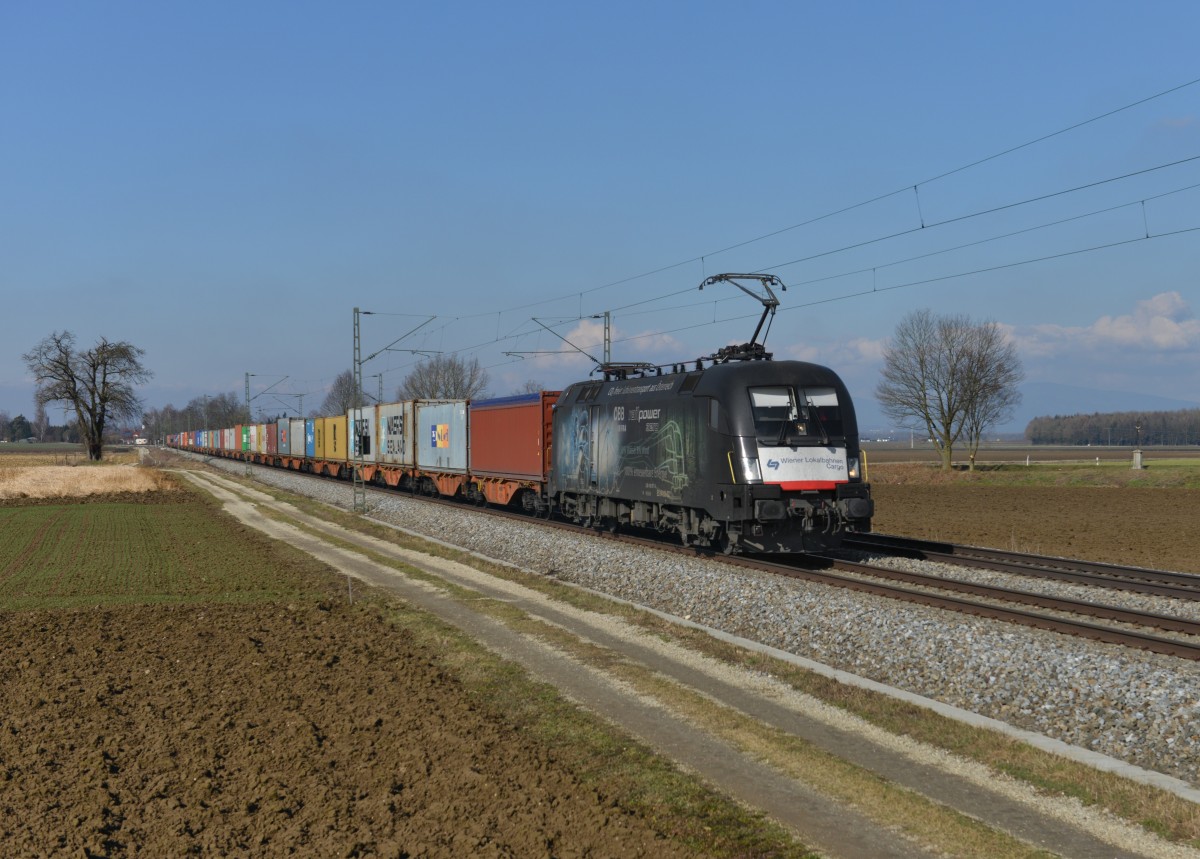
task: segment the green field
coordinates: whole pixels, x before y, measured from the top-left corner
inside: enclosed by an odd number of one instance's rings
[[[232,526],[212,504],[189,494],[165,503],[132,503],[102,502],[0,507],[0,610],[53,608],[140,603],[243,603],[293,598],[309,592],[303,574],[325,568],[308,557],[253,532]]]

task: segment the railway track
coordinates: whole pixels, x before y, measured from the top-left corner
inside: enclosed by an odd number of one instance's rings
[[[1200,661],[1200,622],[1163,614],[911,572],[829,556],[809,556],[782,562],[759,558],[713,555],[714,559],[737,566],[929,606],[1196,661]],[[650,537],[604,532],[601,537],[692,555],[698,551]],[[1168,637],[1145,631],[1153,629],[1176,633],[1182,637]],[[595,531],[563,523],[549,523],[581,531]],[[1200,600],[1200,591],[1192,590],[1185,599]],[[1056,614],[1030,611],[1013,605],[1042,609]],[[1176,596],[1155,590],[1147,593]],[[1095,621],[1110,621],[1118,625],[1102,624]],[[519,519],[528,517],[505,513]]]
[[[904,571],[832,556],[809,556],[784,562],[755,558],[715,555],[715,559],[732,565],[973,615],[1200,662],[1200,622],[1169,615],[946,578],[941,576]],[[605,533],[604,537],[692,555],[698,551],[647,537]],[[1152,629],[1176,633],[1179,637],[1168,637],[1148,631]],[[1192,590],[1186,598],[1200,600],[1200,591]],[[1163,597],[1161,590],[1146,591]]]
[[[986,585],[824,556],[787,564],[751,562],[752,567],[788,576],[920,604],[1139,649],[1200,662],[1200,623],[1182,618],[1108,605]],[[1156,629],[1178,633],[1181,637],[1169,637],[1146,631]],[[1034,607],[1045,611],[1032,611],[1014,606]],[[1097,620],[1109,620],[1113,624],[1100,624]],[[806,565],[819,562],[824,568]]]
[[[1200,575],[1050,556],[1015,552],[873,533],[854,536],[843,541],[844,548],[940,562],[1031,577],[1172,598],[1200,600]]]
[[[659,550],[690,555],[703,554],[730,565],[972,615],[1196,661],[1200,661],[1200,623],[1183,618],[916,573],[830,556],[806,556],[784,562],[751,557],[714,554],[655,537],[604,531],[490,507],[474,508],[480,512],[530,522]],[[894,554],[912,557],[915,552],[924,560],[942,560],[953,564],[968,556],[966,548],[904,540],[886,536],[871,543],[873,552],[892,552],[883,545],[896,540]],[[1098,576],[1095,581],[1082,582],[1163,596],[1162,590],[1143,590],[1143,586],[1160,588],[1168,585],[1133,582],[1134,587],[1126,587],[1124,580]],[[462,509],[471,509],[460,503],[438,498],[421,499]],[[1081,566],[1127,570],[1132,569],[1078,561]],[[984,560],[976,556],[966,566],[983,567]],[[1004,563],[1020,564],[1014,553],[997,552],[1011,557]],[[1179,638],[1155,634],[1151,629],[1174,632]],[[1183,576],[1186,583],[1188,575],[1144,570],[1170,577]],[[1200,590],[1190,589],[1188,599],[1200,599]],[[1063,575],[1086,575],[1083,571],[1064,570]],[[1067,559],[1051,559],[1059,564],[1075,564]],[[865,549],[862,540],[852,548]],[[388,490],[371,489],[392,496]],[[968,550],[986,553],[992,550]]]

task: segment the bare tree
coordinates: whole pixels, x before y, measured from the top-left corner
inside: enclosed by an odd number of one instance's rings
[[[32,426],[33,432],[39,442],[45,442],[50,425],[45,406],[45,403],[39,400],[35,402],[35,416]]]
[[[134,385],[148,380],[154,374],[142,365],[143,350],[125,341],[112,342],[102,337],[90,350],[76,351],[74,335],[67,331],[52,333],[22,357],[36,382],[36,399],[38,403],[61,402],[74,413],[90,460],[102,460],[104,432],[109,422],[139,418],[143,406],[134,391]]]
[[[453,355],[438,355],[419,364],[404,380],[397,392],[397,400],[422,399],[468,399],[485,395],[490,381],[487,372],[481,368],[477,357],[466,361]]]
[[[968,361],[966,367],[966,387],[964,429],[969,452],[970,468],[974,470],[976,454],[984,432],[989,428],[1009,419],[1021,399],[1018,387],[1024,376],[1021,362],[1011,341],[1007,340],[997,324],[992,322],[973,326],[970,333]]]
[[[898,422],[914,419],[924,423],[929,436],[941,451],[943,470],[951,469],[953,446],[966,436],[973,459],[984,430],[1009,416],[1020,397],[1016,387],[1024,376],[1014,346],[1004,338],[996,322],[975,323],[963,315],[938,317],[928,310],[910,312],[898,325],[894,337],[885,345],[883,376],[875,391],[884,413]]]
[[[335,379],[322,405],[320,414],[325,416],[345,414],[355,405],[355,392],[354,375],[352,370],[346,370],[339,374]]]
[[[524,384],[514,391],[514,395],[538,393],[542,392],[545,388],[544,384],[538,380],[530,379],[523,383]]]

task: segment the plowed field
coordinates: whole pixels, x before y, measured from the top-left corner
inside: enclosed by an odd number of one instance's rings
[[[47,594],[9,592],[0,620],[0,836],[6,855],[147,856],[205,855],[422,856],[678,856],[703,854],[704,819],[688,824],[630,800],[629,786],[620,777],[591,775],[586,761],[533,736],[517,713],[510,718],[488,707],[447,668],[437,647],[335,596],[336,578],[314,586],[314,571],[279,582],[244,582],[246,569],[213,571],[238,578],[239,599],[225,599],[227,585],[209,582],[173,603],[165,585],[144,605],[122,593],[71,594],[70,605],[37,604]],[[1200,490],[1105,488],[904,485],[876,484],[879,531],[1200,571]],[[159,548],[175,564],[197,564],[199,526],[181,526],[180,541]],[[22,572],[11,553],[36,551],[17,545],[0,562],[0,594]],[[273,550],[254,542],[245,563],[254,570]],[[75,555],[91,575],[97,565],[84,546]],[[51,524],[38,539],[54,541]],[[197,521],[219,521],[206,509]],[[143,589],[154,582],[133,576]]]
[[[4,702],[0,734],[0,839],[6,856],[214,856],[694,856],[663,838],[650,823],[613,800],[603,784],[588,784],[517,728],[481,711],[455,680],[437,667],[435,657],[403,632],[342,604],[305,602],[290,605],[126,607],[104,610],[30,611],[0,615]]]
[[[1018,487],[965,485],[931,486],[874,484],[872,488],[877,507],[874,529],[894,534],[1044,554],[1080,557],[1095,560],[1200,573],[1200,490],[1087,487]]]

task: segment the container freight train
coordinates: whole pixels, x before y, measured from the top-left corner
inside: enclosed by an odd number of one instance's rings
[[[716,363],[705,368],[631,378],[624,372],[571,385],[566,390],[484,400],[418,400],[363,407],[356,422],[355,413],[188,432],[169,437],[170,446],[345,480],[359,467],[365,482],[421,494],[454,497],[471,503],[507,506],[541,516],[556,515],[599,528],[640,527],[677,534],[684,544],[716,548],[726,552],[810,552],[836,547],[845,532],[868,532],[874,505],[865,479],[854,408],[844,384],[831,369],[804,362],[759,360]]]

